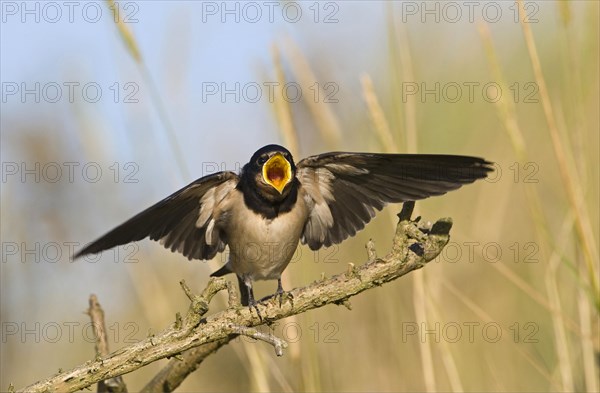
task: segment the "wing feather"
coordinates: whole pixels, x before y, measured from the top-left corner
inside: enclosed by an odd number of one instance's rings
[[[305,192],[311,213],[304,229],[301,241],[313,249],[338,243],[360,230],[387,204],[423,199],[431,196],[440,195],[485,177],[491,170],[490,163],[480,158],[467,156],[349,153],[332,152],[306,158],[297,164],[297,175]]]
[[[74,258],[89,254],[94,254],[121,245],[146,238],[159,241],[165,248],[182,253],[189,259],[210,259],[225,248],[225,242],[220,237],[214,221],[213,213],[220,203],[238,183],[239,179],[234,172],[219,172],[199,179],[145,210],[88,245],[76,254]]]

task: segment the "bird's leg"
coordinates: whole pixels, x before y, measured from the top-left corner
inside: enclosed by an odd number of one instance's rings
[[[237,280],[238,278],[238,283],[240,295],[240,301],[242,306],[248,306],[249,304],[249,293],[248,288],[243,278],[236,274]]]
[[[292,309],[293,307],[293,298],[291,294],[292,293],[286,292],[288,293],[285,292],[282,286],[281,278],[278,278],[278,286],[275,295],[275,297],[279,297],[279,304],[281,308],[283,299],[284,296],[288,298],[292,305]]]
[[[283,289],[282,285],[281,278],[278,278],[278,284],[277,289],[275,295],[275,297],[279,297],[279,304],[281,308],[282,304],[283,296],[285,292]]]
[[[293,307],[293,298],[290,292],[285,292],[282,286],[281,278],[278,278],[278,286],[276,292],[261,299],[259,302],[263,302],[273,298],[279,298],[279,304],[281,308],[283,306],[282,305],[284,297],[288,299],[289,299],[292,304],[292,309]]]
[[[241,297],[241,301],[242,305],[250,307],[249,308],[251,312],[253,307],[261,321],[263,319],[257,306],[257,303],[255,299],[252,286],[252,282],[249,277],[243,277],[238,276],[238,280],[240,288]],[[243,286],[245,286],[246,291],[243,290]]]

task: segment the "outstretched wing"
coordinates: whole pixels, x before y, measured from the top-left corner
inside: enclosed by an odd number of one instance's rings
[[[297,175],[305,191],[305,197],[312,211],[302,233],[302,242],[314,250],[340,242],[363,228],[386,204],[418,200],[431,196],[440,195],[487,176],[492,169],[489,162],[477,157],[445,155],[345,153],[332,152],[303,159],[297,165]]]
[[[218,232],[214,227],[213,211],[218,205],[238,183],[239,177],[234,172],[219,172],[199,179],[138,214],[90,244],[76,254],[74,258],[95,253],[148,237],[152,240],[159,240],[165,247],[183,254],[189,259],[211,259],[219,252],[224,250],[225,245]]]

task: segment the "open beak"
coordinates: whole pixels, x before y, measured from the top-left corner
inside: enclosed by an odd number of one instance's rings
[[[276,189],[281,194],[286,185],[292,180],[292,171],[290,163],[280,153],[276,153],[263,165],[262,169],[264,181]]]

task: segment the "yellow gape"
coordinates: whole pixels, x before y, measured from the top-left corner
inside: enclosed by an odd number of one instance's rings
[[[292,177],[291,164],[279,153],[275,153],[263,166],[262,171],[264,180],[273,187],[281,194],[286,185],[288,184]]]

